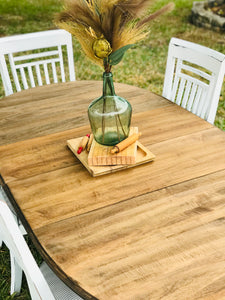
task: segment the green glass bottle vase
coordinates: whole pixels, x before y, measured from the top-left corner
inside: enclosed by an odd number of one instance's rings
[[[103,92],[102,96],[94,100],[90,105],[88,109],[88,114],[91,127],[95,140],[99,143],[103,145],[111,146],[115,145],[125,139],[129,134],[132,111],[132,108],[129,102],[125,99],[115,94],[113,80],[113,76],[111,72],[108,73],[104,72],[103,75]]]

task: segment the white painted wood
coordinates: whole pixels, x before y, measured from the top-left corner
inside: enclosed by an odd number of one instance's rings
[[[45,76],[46,84],[50,84],[50,80],[48,70],[47,63],[44,63],[44,72]]]
[[[220,94],[223,82],[225,71],[225,55],[209,48],[190,42],[182,40],[173,37],[170,41],[163,90],[163,96],[197,115],[202,118],[213,124],[215,119]]]
[[[44,85],[43,84],[41,76],[40,67],[39,65],[35,65],[36,73],[39,87],[40,86]]]
[[[186,82],[187,81],[183,78],[182,77],[179,85],[179,87],[177,97],[177,104],[180,105],[182,98],[183,100],[184,89]]]
[[[22,271],[20,267],[19,269],[18,266],[14,258],[10,257],[11,269],[11,294],[20,290],[21,286],[22,275]],[[17,223],[22,234],[24,235],[28,234],[27,233],[23,226],[21,222],[18,218],[9,200],[1,186],[0,187],[0,199],[5,202],[10,209],[13,216],[13,217]],[[3,238],[1,232],[0,233],[0,248],[2,245]]]
[[[35,87],[35,83],[32,69],[32,66],[28,66],[29,80],[30,78],[31,87]]]
[[[54,83],[57,83],[58,81],[56,70],[55,62],[54,61],[50,64],[52,65],[52,70]]]
[[[62,82],[66,81],[64,66],[64,56],[67,56],[67,60],[69,71],[69,81],[75,81],[75,74],[71,34],[64,30],[50,30],[46,31],[26,34],[0,38],[0,71],[6,96],[14,93],[12,92],[18,91],[39,85],[43,85],[43,82],[49,84],[58,82],[58,74]],[[66,55],[62,50],[62,46],[66,46]],[[34,53],[23,53],[26,51],[31,51]],[[36,72],[32,72],[32,68],[36,68]],[[44,72],[40,72],[41,68],[43,68]],[[15,84],[15,91],[14,88],[13,81]],[[9,59],[9,65],[7,62]]]
[[[16,67],[13,60],[13,56],[12,53],[9,53],[8,55],[11,69],[13,77],[16,87],[16,89],[18,92],[21,91],[21,87],[18,76],[17,77],[17,72]],[[2,77],[3,83],[4,81],[4,74],[2,74],[1,73]],[[9,84],[10,83],[12,89],[12,85],[10,80]],[[7,71],[8,73],[8,70]]]
[[[0,55],[0,73],[2,76],[4,91],[5,89],[5,94],[8,95],[13,94],[13,91],[11,81],[9,75],[7,66],[4,55]],[[3,80],[3,75],[1,74],[4,74],[4,78]]]
[[[187,102],[190,94],[192,83],[190,81],[186,81],[186,87],[184,91],[184,96],[182,102],[183,107],[186,107]]]
[[[58,55],[58,51],[45,51],[47,52],[35,53],[31,54],[22,56],[14,56],[14,60],[15,62],[18,61],[33,59],[42,57],[46,57],[56,55]]]
[[[197,84],[195,83],[193,83],[190,96],[189,99],[189,100],[186,107],[187,110],[190,111],[192,110],[193,103],[195,99],[197,88]]]
[[[22,68],[19,69],[20,71],[21,76],[24,89],[28,89],[28,85],[25,73],[24,68],[20,67]]]
[[[17,216],[17,215],[6,194],[2,187],[0,185],[0,199],[5,202],[10,209],[12,213],[15,220],[16,220],[20,230],[23,235],[26,235],[27,233],[21,222]]]
[[[30,67],[28,66],[32,66],[32,67],[37,65],[42,66],[45,64],[50,64],[52,62],[61,62],[59,61],[61,60],[57,59],[53,58],[55,59],[51,59],[41,60],[36,62],[32,62],[20,64],[15,66],[15,70],[16,69],[24,68],[23,69]]]
[[[12,294],[16,292],[20,292],[21,288],[22,280],[22,270],[18,264],[15,258],[12,253],[13,252],[10,252],[10,256],[11,272],[11,284],[10,293]]]
[[[45,263],[42,264],[40,268],[39,268],[34,259],[13,217],[11,212],[8,207],[6,203],[0,199],[0,235],[3,241],[6,245],[10,251],[11,263],[13,260],[13,267],[12,272],[14,272],[15,277],[15,281],[11,285],[11,293],[15,291],[19,292],[21,284],[22,274],[21,270],[23,271],[26,277],[28,284],[30,293],[33,300],[77,300],[82,300],[82,298],[80,297],[61,281]]]
[[[197,108],[199,107],[200,99],[201,99],[203,90],[201,86],[198,86],[197,89],[197,91],[194,103],[193,102],[192,112],[195,114],[197,114]]]
[[[63,61],[62,57],[63,57],[62,53],[62,49],[60,45],[58,48],[59,53],[60,63],[61,74],[62,82],[65,82],[65,77],[64,68]]]

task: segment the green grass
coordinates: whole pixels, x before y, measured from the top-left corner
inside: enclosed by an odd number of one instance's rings
[[[194,0],[175,0],[176,7],[174,11],[166,16],[162,16],[151,24],[148,38],[127,52],[123,60],[120,64],[113,68],[114,81],[126,83],[138,86],[160,94],[162,93],[162,87],[164,78],[165,66],[167,57],[168,45],[171,37],[176,37],[195,42],[206,46],[221,52],[225,54],[224,34],[196,27],[189,22],[192,4]],[[62,1],[58,0],[0,0],[0,36],[4,36],[16,34],[46,30],[55,28],[53,21],[54,14],[62,9]],[[17,299],[29,299],[25,280],[23,283],[23,288],[22,292],[19,296],[9,297],[10,274],[8,250],[4,247],[0,249],[0,300]],[[88,61],[82,52],[78,43],[74,39],[74,48],[76,75],[78,80],[92,79],[101,80],[102,74],[102,69]],[[225,85],[224,83],[218,108],[215,125],[225,131]],[[151,11],[153,11],[170,1],[168,0],[155,0]],[[0,81],[0,95],[3,95],[2,87]],[[28,244],[32,245],[30,240]]]

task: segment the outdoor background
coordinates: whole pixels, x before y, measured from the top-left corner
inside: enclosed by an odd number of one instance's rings
[[[176,6],[173,12],[167,15],[163,16],[152,22],[149,30],[149,34],[147,38],[133,48],[127,51],[124,58],[121,63],[113,68],[114,81],[138,86],[159,94],[163,93],[162,92],[168,47],[171,37],[176,37],[204,45],[221,52],[225,54],[225,33],[220,33],[205,29],[196,27],[190,23],[190,19],[192,4],[195,0],[173,0]],[[0,0],[0,37],[24,33],[55,29],[55,26],[53,21],[55,13],[61,11],[63,6],[63,1],[57,0]],[[101,80],[103,70],[86,59],[79,45],[74,38],[74,51],[75,67],[77,80]],[[27,290],[25,280],[23,284],[23,291],[19,296],[9,297],[10,278],[9,255],[5,247],[0,249],[0,300],[19,299],[30,299]],[[215,123],[216,126],[225,131],[225,82],[222,90]],[[170,2],[169,0],[153,0],[151,10],[153,12],[157,9]],[[1,79],[0,81],[0,97],[4,95]],[[40,262],[40,258],[33,248],[36,259]],[[8,101],[5,99],[0,99],[0,101]],[[31,242],[28,243],[32,246]]]
[[[114,81],[126,83],[148,89],[154,92],[161,94],[163,84],[168,47],[171,37],[176,37],[204,45],[221,52],[225,54],[225,45],[224,41],[225,33],[220,33],[205,29],[196,27],[190,23],[190,17],[193,0],[174,0],[176,6],[173,12],[167,15],[162,16],[151,23],[148,37],[132,49],[128,50],[124,58],[121,63],[113,68]],[[53,29],[55,28],[54,21],[54,15],[61,10],[63,6],[63,0],[0,0],[0,36],[4,36]],[[101,68],[93,64],[84,56],[79,45],[74,38],[74,54],[77,80],[86,80],[90,79],[101,80],[102,76],[102,72]],[[225,131],[225,84],[224,84],[216,118],[215,125]],[[151,7],[152,12],[173,0],[151,0],[153,4]],[[0,96],[3,95],[2,84],[0,81]]]

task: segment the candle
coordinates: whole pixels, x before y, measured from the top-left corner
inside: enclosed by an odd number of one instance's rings
[[[88,135],[84,136],[79,145],[77,152],[79,154],[85,149],[88,143],[90,136],[90,134],[86,134]]]

